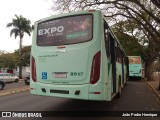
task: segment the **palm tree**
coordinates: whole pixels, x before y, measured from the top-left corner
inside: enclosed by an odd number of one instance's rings
[[[18,35],[20,37],[19,48],[19,56],[20,60],[19,67],[19,78],[22,78],[22,56],[21,52],[22,46],[22,41],[24,34],[25,33],[26,33],[30,36],[33,29],[33,26],[31,26],[31,22],[32,21],[28,20],[22,16],[21,15],[19,16],[15,15],[16,18],[11,20],[13,21],[9,23],[8,22],[7,27],[12,27],[11,32],[10,30],[10,35],[11,37],[14,33],[15,39],[16,39]]]

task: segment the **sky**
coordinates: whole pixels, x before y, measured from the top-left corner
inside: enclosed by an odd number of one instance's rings
[[[0,3],[0,16],[1,14],[0,21],[0,50],[2,50],[6,52],[15,52],[13,51],[19,49],[19,38],[18,36],[15,40],[14,33],[11,38],[10,36],[10,32],[11,28],[8,28],[6,27],[7,23],[13,22],[12,21],[12,19],[15,18],[15,14],[19,15],[17,16],[21,15],[26,18],[30,20],[33,25],[34,23],[34,22],[39,20],[40,19],[47,17],[54,14],[52,10],[51,12],[51,1],[47,0],[1,0]],[[32,43],[32,36],[29,37],[28,34],[25,34],[24,36],[22,45],[25,46],[31,45]]]

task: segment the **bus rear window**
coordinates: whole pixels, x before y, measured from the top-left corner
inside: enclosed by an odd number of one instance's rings
[[[129,58],[129,64],[140,64],[141,60],[140,62],[140,57],[131,57],[133,58]]]
[[[38,24],[37,37],[37,45],[40,46],[53,46],[70,44],[74,44],[84,42],[86,42],[92,39],[93,25],[93,19],[91,14],[86,14],[88,15],[82,15],[67,17],[58,19],[54,19],[52,20],[43,22]]]

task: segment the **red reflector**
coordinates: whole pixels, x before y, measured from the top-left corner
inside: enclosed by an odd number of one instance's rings
[[[101,92],[88,92],[91,94],[101,94]]]
[[[101,94],[101,92],[94,92],[94,94]]]
[[[58,46],[57,48],[59,49],[64,48],[66,47],[64,46]]]

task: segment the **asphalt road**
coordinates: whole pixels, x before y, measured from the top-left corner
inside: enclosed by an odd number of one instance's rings
[[[122,95],[120,99],[114,99],[110,102],[104,102],[90,101],[78,100],[59,98],[38,96],[30,95],[29,91],[20,93],[3,96],[0,97],[0,103],[1,103],[0,107],[0,111],[82,111],[89,112],[90,115],[92,110],[98,113],[98,111],[109,111],[159,111],[160,113],[160,103],[159,99],[157,99],[153,92],[152,92],[145,82],[141,81],[128,81],[127,85],[122,91]],[[159,120],[158,116],[154,118],[148,117],[139,117],[129,118],[124,117],[116,118],[118,117],[112,118],[114,117],[110,118],[109,117],[105,118],[101,117],[97,120],[101,119],[108,120],[112,119],[117,120],[125,119],[126,120],[137,120],[135,119],[144,120],[149,120],[153,119],[155,120]],[[54,120],[61,119],[68,119],[70,120],[71,118],[67,118],[62,116],[60,119],[60,117],[52,119]],[[85,118],[75,118],[78,119],[87,119]],[[72,119],[76,119],[74,118],[72,116]],[[91,119],[95,119],[97,118],[93,118]],[[7,120],[9,119],[8,117]],[[47,120],[49,119],[48,117]],[[87,120],[89,119],[88,117]]]

